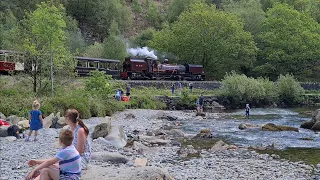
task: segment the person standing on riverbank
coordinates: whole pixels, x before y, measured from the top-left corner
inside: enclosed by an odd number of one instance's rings
[[[190,81],[189,86],[190,93],[192,93],[193,85]]]
[[[180,81],[178,84],[179,95],[181,95],[182,89],[182,83]]]
[[[173,82],[171,86],[172,96],[174,94],[175,86]]]
[[[202,93],[201,93],[199,97],[200,113],[201,111],[202,113],[203,109],[204,97]]]
[[[129,83],[126,88],[126,96],[130,96],[131,88]]]
[[[32,131],[35,131],[35,134],[34,141],[37,141],[38,130],[42,128],[43,126],[43,121],[42,123],[43,118],[42,117],[42,112],[38,109],[40,109],[40,103],[36,100],[35,100],[32,105],[32,109],[29,114],[29,118],[30,130],[28,135],[25,140],[26,141],[30,141],[30,136],[32,135]]]
[[[248,119],[249,119],[250,109],[250,108],[249,104],[246,104],[245,110],[245,114]]]

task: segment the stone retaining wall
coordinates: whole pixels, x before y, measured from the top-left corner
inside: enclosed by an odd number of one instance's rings
[[[178,82],[179,81],[150,81],[136,80],[134,81],[119,81],[129,85],[130,83],[131,87],[142,87],[140,86],[147,87],[152,87],[166,89],[170,89],[170,88],[173,82],[177,88]],[[193,88],[202,89],[208,90],[217,89],[221,87],[221,82],[219,81],[182,81],[182,86],[188,88],[188,84],[191,83],[193,84]],[[301,86],[306,90],[320,90],[320,83],[302,82],[301,81]]]

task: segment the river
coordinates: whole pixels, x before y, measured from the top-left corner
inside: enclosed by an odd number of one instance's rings
[[[293,109],[267,108],[252,108],[250,112],[251,118],[247,120],[244,116],[244,110],[237,110],[230,113],[231,117],[219,120],[205,119],[200,121],[191,119],[189,121],[185,121],[182,129],[189,134],[197,134],[202,128],[210,129],[215,137],[222,138],[235,145],[243,147],[256,146],[254,147],[261,146],[265,147],[273,144],[278,149],[293,148],[320,148],[320,134],[307,129],[303,129],[299,127],[303,122],[312,119],[309,117],[303,117]],[[281,125],[300,128],[298,132],[288,131],[279,131],[275,132],[262,130],[258,127],[241,130],[237,128],[241,123],[250,124],[261,126],[268,123],[273,123],[277,125]],[[314,108],[305,109],[313,112]],[[309,140],[302,140],[307,139]]]

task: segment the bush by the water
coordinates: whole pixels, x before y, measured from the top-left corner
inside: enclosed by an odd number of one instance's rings
[[[287,105],[294,105],[299,103],[303,100],[303,96],[305,92],[303,88],[301,86],[296,80],[293,75],[287,74],[285,75],[280,75],[280,77],[278,79],[276,84],[278,96],[279,96],[279,102],[283,103]]]
[[[276,85],[275,83],[269,80],[264,78],[260,78],[256,79],[248,77],[242,73],[241,75],[233,72],[227,74],[222,81],[221,96],[225,99],[225,103],[236,107],[238,106],[242,106],[247,103],[259,106],[264,105],[268,105],[272,104],[276,102],[280,103],[284,103],[286,105],[292,105],[301,102],[301,98],[304,92],[303,89],[293,76],[289,75],[280,75]]]

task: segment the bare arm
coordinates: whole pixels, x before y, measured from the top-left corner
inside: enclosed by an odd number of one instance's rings
[[[39,117],[39,118],[42,122],[43,119],[42,114],[40,114]]]
[[[84,149],[87,136],[83,128],[81,128],[78,130],[77,141],[77,146],[76,148],[80,155],[82,155],[84,153]]]
[[[48,159],[44,161],[38,166],[33,170],[35,172],[42,169],[54,164],[60,161],[59,160],[57,157],[53,157],[55,158]]]
[[[50,166],[51,165],[52,165],[58,162],[59,160],[58,158],[54,157],[55,158],[48,159],[42,162],[41,164],[31,171],[31,173],[24,179],[27,180],[31,180],[33,175],[36,173],[34,172],[38,172],[37,171]],[[38,160],[38,162],[42,161],[43,160]]]

